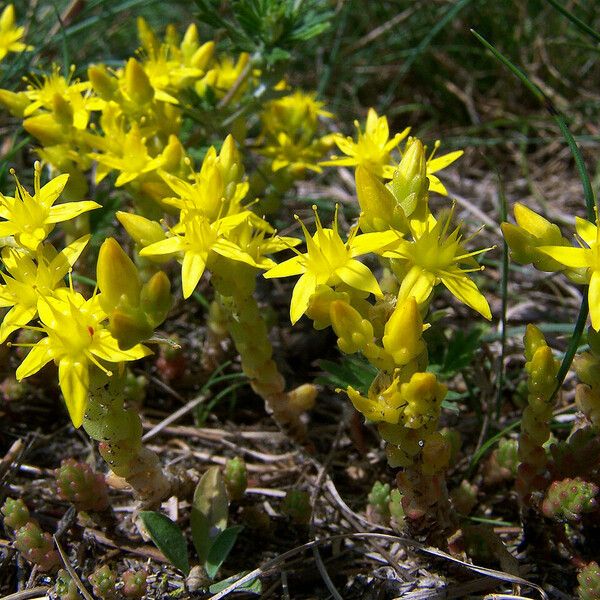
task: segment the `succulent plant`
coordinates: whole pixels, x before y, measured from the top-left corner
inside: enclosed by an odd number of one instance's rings
[[[30,514],[23,500],[17,499],[7,498],[4,503],[0,511],[4,516],[4,523],[14,530],[17,530],[25,525],[30,519]]]
[[[43,571],[52,571],[60,564],[59,555],[55,549],[53,540],[49,533],[42,531],[38,524],[34,521],[30,521],[16,531],[14,545],[21,553],[26,560],[36,565]]]
[[[468,515],[473,509],[477,503],[478,486],[471,484],[466,480],[462,480],[458,487],[453,489],[450,495],[454,507],[461,515]]]
[[[122,578],[124,585],[122,589],[122,593],[126,598],[139,599],[146,593],[147,585],[147,575],[145,571],[140,569],[129,569],[123,573]]]
[[[282,509],[285,514],[291,518],[294,523],[301,525],[305,525],[309,523],[312,510],[311,508],[309,494],[303,490],[292,489],[287,492],[282,505]]]
[[[580,519],[582,514],[596,509],[597,505],[595,498],[598,493],[599,489],[597,485],[579,478],[571,479],[567,478],[560,481],[553,482],[546,493],[542,506],[542,512],[549,518],[560,520],[576,521]]]
[[[94,570],[94,572],[89,576],[89,581],[92,585],[94,595],[104,600],[114,600],[118,597],[115,589],[116,583],[116,575],[112,569],[106,564]]]
[[[591,562],[579,572],[577,577],[579,585],[578,590],[578,596],[579,600],[600,600],[600,566],[595,562]]]
[[[57,575],[54,590],[55,593],[60,600],[80,600],[81,597],[78,590],[77,586],[67,571],[60,569]]]
[[[247,473],[245,461],[240,457],[235,457],[226,462],[223,475],[229,498],[232,501],[239,501],[243,496],[247,487]]]
[[[382,523],[388,523],[390,518],[389,501],[390,503],[390,485],[387,483],[383,483],[377,480],[373,485],[373,486],[368,496],[368,502],[369,506],[377,516]]]
[[[61,466],[55,471],[58,493],[62,499],[72,502],[78,510],[86,510],[100,511],[106,509],[108,505],[108,489],[105,480],[104,475],[93,472],[89,464],[77,462],[73,459],[62,460]]]

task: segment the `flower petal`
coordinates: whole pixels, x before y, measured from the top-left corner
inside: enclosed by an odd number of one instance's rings
[[[303,256],[297,255],[279,264],[272,268],[264,274],[264,277],[268,279],[299,275],[303,273],[305,269],[303,262]]]
[[[308,309],[310,298],[315,292],[317,285],[316,279],[314,275],[310,273],[305,273],[298,281],[294,288],[290,304],[290,317],[292,325],[296,323],[306,311]]]
[[[189,298],[191,296],[204,272],[206,264],[206,260],[200,253],[194,252],[186,252],[182,264],[182,279],[183,295],[185,299]]]
[[[37,312],[37,308],[35,306],[31,307],[20,305],[15,305],[6,315],[0,327],[0,343],[3,343],[11,333],[27,324],[33,319]]]
[[[335,273],[346,284],[356,289],[367,292],[372,293],[376,296],[382,296],[382,292],[376,279],[368,267],[357,260],[351,259],[342,267],[336,269]]]
[[[47,223],[54,224],[72,219],[84,213],[101,207],[101,205],[93,201],[78,201],[59,204],[51,207],[48,216],[45,221]]]
[[[172,254],[182,250],[183,242],[182,238],[178,236],[172,236],[174,237],[167,238],[151,244],[140,250],[140,256],[156,256]]]
[[[580,268],[588,266],[587,255],[589,250],[583,248],[579,248],[564,246],[541,246],[537,249],[554,259],[561,264],[573,268]]]
[[[20,381],[24,378],[31,376],[45,366],[49,361],[53,359],[53,354],[50,347],[49,338],[43,338],[33,347],[19,366],[16,371],[16,378]]]
[[[491,311],[488,302],[478,289],[475,283],[465,275],[442,275],[440,278],[442,282],[453,295],[465,304],[478,312],[486,319],[491,320]]]
[[[78,428],[82,425],[84,416],[88,401],[89,379],[89,371],[87,362],[72,359],[71,357],[63,357],[59,363],[59,382],[65,401],[68,411],[74,426]]]
[[[591,275],[588,293],[589,308],[592,326],[595,331],[600,331],[600,271],[596,270]]]

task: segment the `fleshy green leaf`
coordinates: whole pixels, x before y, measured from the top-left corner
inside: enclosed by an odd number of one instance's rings
[[[209,578],[213,579],[221,566],[226,559],[234,545],[239,534],[243,528],[242,526],[234,526],[226,529],[219,533],[213,542],[209,550],[207,559],[205,563],[205,569]]]
[[[190,570],[188,558],[188,550],[186,541],[182,533],[176,524],[170,519],[162,513],[151,511],[143,511],[139,515],[151,538],[154,543],[170,562],[187,576]]]
[[[216,466],[208,469],[199,481],[194,494],[191,518],[192,539],[201,564],[205,564],[214,539],[227,527],[228,509],[228,501],[226,489],[220,469]]]

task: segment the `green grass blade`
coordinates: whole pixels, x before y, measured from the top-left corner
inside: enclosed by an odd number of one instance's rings
[[[600,33],[597,32],[564,7],[558,0],[547,0],[554,8],[569,20],[579,29],[594,39],[595,41],[600,42]]]

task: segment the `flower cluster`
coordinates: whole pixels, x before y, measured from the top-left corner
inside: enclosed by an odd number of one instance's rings
[[[445,188],[433,174],[460,156],[460,151],[434,160],[418,138],[409,138],[399,163],[394,165],[391,153],[408,134],[408,129],[390,138],[387,120],[370,110],[364,131],[358,126],[358,141],[337,136],[333,140],[348,157],[331,159],[326,165],[356,166],[356,185],[361,214],[345,240],[339,232],[337,211],[331,228],[324,227],[315,209],[316,232],[312,235],[300,220],[307,249],[265,272],[267,278],[300,276],[294,287],[290,305],[290,317],[293,324],[306,314],[319,330],[330,326],[337,336],[339,349],[346,354],[360,353],[379,371],[367,393],[348,387],[345,391],[354,406],[368,420],[378,424],[379,433],[386,440],[389,465],[405,469],[399,479],[406,515],[415,518],[424,516],[428,507],[442,497],[441,476],[450,459],[452,445],[438,429],[442,402],[447,390],[427,368],[427,347],[422,335],[426,327],[422,320],[433,297],[434,288],[441,284],[460,300],[487,318],[492,318],[489,305],[468,273],[482,269],[474,258],[484,249],[473,252],[466,249],[459,227],[451,228],[452,210],[437,218],[431,213],[428,202],[430,189],[445,193]],[[381,283],[361,259],[369,254],[378,256],[386,274]]]

